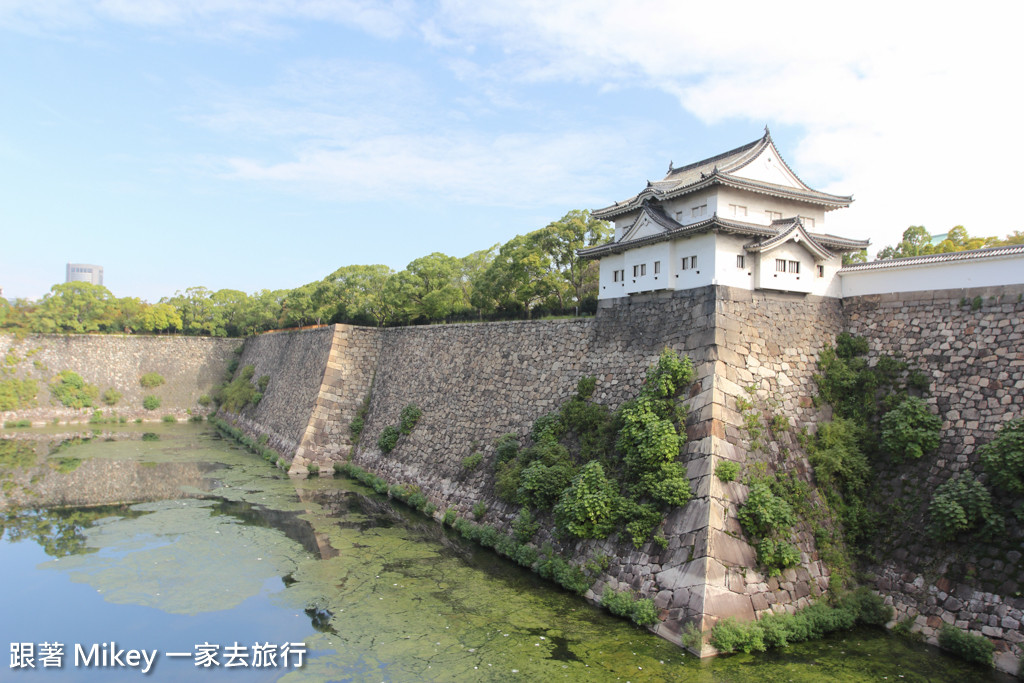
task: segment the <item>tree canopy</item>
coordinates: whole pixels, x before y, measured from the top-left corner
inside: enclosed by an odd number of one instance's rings
[[[272,329],[335,323],[381,326],[527,317],[541,313],[576,314],[596,307],[598,264],[579,260],[575,250],[605,241],[612,233],[607,223],[592,218],[587,211],[574,210],[543,228],[460,258],[436,252],[413,260],[399,273],[384,265],[346,265],[323,278],[288,290],[264,290],[251,294],[232,289],[211,290],[201,286],[190,287],[152,304],[133,297],[117,298],[104,287],[82,282],[59,284],[38,301],[0,299],[0,328],[43,333],[93,333],[116,332],[241,337]]]

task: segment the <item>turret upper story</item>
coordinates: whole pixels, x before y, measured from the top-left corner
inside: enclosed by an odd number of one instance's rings
[[[615,231],[612,242],[579,251],[580,257],[601,259],[599,298],[604,299],[663,289],[686,289],[714,284],[840,296],[840,286],[835,274],[841,266],[842,254],[865,248],[869,242],[833,236],[822,232],[827,211],[850,206],[853,197],[833,195],[812,189],[800,180],[779,154],[766,127],[764,137],[736,149],[679,168],[671,167],[663,180],[650,182],[638,195],[591,213],[594,217],[614,221]]]

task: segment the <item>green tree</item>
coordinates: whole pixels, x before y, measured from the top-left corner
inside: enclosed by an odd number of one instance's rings
[[[102,286],[84,282],[71,282],[54,285],[42,299],[31,315],[31,328],[33,332],[48,333],[66,332],[77,333],[101,331],[108,331],[110,324],[114,298],[108,289]]]
[[[462,266],[460,259],[435,252],[427,256],[416,259],[408,265],[403,279],[404,291],[412,305],[413,318],[424,317],[430,320],[443,320],[450,316],[467,310],[470,306],[462,288]]]
[[[924,255],[931,253],[930,244],[931,236],[923,226],[910,226],[903,233],[901,242],[896,247],[888,246],[881,250],[878,255],[879,259],[904,258]]]
[[[180,313],[177,308],[169,303],[163,302],[145,306],[136,319],[136,326],[140,331],[149,332],[167,332],[182,331],[182,321]]]
[[[528,318],[536,306],[553,297],[564,282],[542,245],[543,238],[538,231],[524,236],[517,236],[502,246],[487,271],[484,284],[479,293],[479,302],[486,301],[495,307],[509,311],[525,310]]]
[[[548,254],[554,267],[568,286],[578,314],[580,305],[588,289],[596,290],[598,275],[593,262],[581,260],[577,254],[578,249],[602,243],[609,239],[612,231],[608,222],[592,218],[587,210],[573,210],[541,231],[537,241]]]

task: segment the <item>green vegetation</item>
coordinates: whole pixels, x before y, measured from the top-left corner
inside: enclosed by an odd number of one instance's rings
[[[203,394],[197,399],[197,403],[204,408],[209,406],[212,402],[211,396],[207,394]]]
[[[194,286],[152,305],[133,297],[116,298],[104,287],[82,282],[57,284],[39,301],[0,299],[0,328],[20,332],[65,333],[106,332],[179,333],[202,336],[245,336],[272,329],[331,323],[389,326],[421,323],[530,318],[552,315],[575,315],[596,310],[598,270],[593,263],[579,260],[577,249],[605,242],[612,232],[608,223],[591,218],[587,211],[572,211],[541,229],[460,258],[434,253],[415,259],[399,273],[384,265],[352,265],[341,267],[320,280],[289,290],[263,290],[252,294],[230,289],[213,290]]]
[[[617,616],[631,619],[639,625],[649,625],[658,621],[657,613],[652,600],[647,598],[637,599],[632,592],[628,591],[617,592],[606,589],[602,594],[600,604]]]
[[[385,426],[378,438],[377,445],[382,453],[390,453],[396,447],[400,434],[399,429],[389,424],[388,426]]]
[[[0,380],[0,411],[11,411],[35,407],[38,387],[36,380],[28,379],[7,378]]]
[[[167,415],[162,416],[162,421],[166,423],[175,423],[177,422],[177,418],[173,415],[169,414],[165,414]]]
[[[237,413],[250,405],[254,406],[258,405],[263,395],[252,382],[255,371],[255,365],[245,365],[238,376],[220,387],[215,393],[214,399],[226,410]]]
[[[75,470],[80,466],[82,462],[79,458],[69,457],[59,457],[49,462],[50,467],[62,474],[66,474]]]
[[[146,395],[143,400],[143,406],[145,410],[151,411],[155,410],[160,407],[161,403],[162,403],[161,399],[153,395]]]
[[[365,426],[365,419],[369,410],[371,395],[369,390],[364,397],[354,417],[349,426],[351,437],[352,446],[358,445],[361,434]]]
[[[978,448],[981,461],[993,485],[997,488],[1017,496],[1024,494],[1024,418],[1017,418],[1003,424],[992,441]]]
[[[916,459],[938,448],[940,431],[942,422],[938,416],[931,414],[925,401],[917,397],[908,397],[881,418],[881,438],[884,448],[898,458]]]
[[[939,646],[965,660],[989,667],[993,666],[994,645],[989,639],[979,635],[969,634],[950,624],[943,624],[938,636]]]
[[[895,246],[887,246],[878,252],[877,259],[894,259],[962,251],[995,246],[1006,246],[1024,243],[1024,232],[1016,231],[1002,239],[995,237],[971,237],[963,226],[957,225],[946,234],[945,239],[936,244],[932,244],[932,237],[923,226],[911,226],[903,233],[901,241]]]
[[[12,420],[4,422],[4,428],[27,428],[32,426],[31,420],[25,419],[19,420]]]
[[[399,430],[402,435],[409,435],[419,420],[422,415],[422,410],[414,404],[410,403],[403,408],[400,415],[400,421]]]
[[[513,535],[517,542],[522,543],[528,543],[535,535],[539,529],[539,523],[535,521],[533,516],[528,507],[523,507],[512,524]]]
[[[721,482],[726,483],[734,481],[739,473],[740,469],[740,465],[738,463],[731,461],[724,460],[719,462],[715,469],[715,474]]]
[[[799,564],[800,558],[799,551],[784,539],[798,520],[797,516],[789,502],[783,497],[776,494],[772,487],[772,481],[763,477],[750,479],[748,498],[738,511],[737,516],[746,534],[755,541],[759,564],[767,568],[770,576],[778,576],[782,570]]]
[[[487,505],[483,501],[479,501],[472,506],[472,512],[474,517],[477,521],[481,520],[486,514],[487,510]]]
[[[478,451],[463,459],[462,458],[461,464],[464,469],[471,470],[475,469],[479,466],[483,459],[483,454]]]
[[[80,409],[86,407],[91,407],[99,395],[98,387],[86,383],[81,376],[70,370],[63,370],[49,383],[51,397],[67,407]]]
[[[495,490],[500,499],[540,511],[552,511],[558,529],[578,538],[603,538],[623,526],[637,548],[646,543],[662,520],[665,508],[685,505],[692,495],[683,466],[677,461],[684,443],[686,411],[677,397],[692,381],[694,373],[690,360],[666,349],[649,371],[637,398],[624,404],[614,413],[590,400],[597,384],[594,377],[584,377],[578,382],[576,394],[556,411],[537,418],[531,431],[532,445],[521,449],[517,435],[505,434],[495,442]]]
[[[151,389],[164,384],[165,380],[163,376],[155,372],[144,373],[140,378],[139,381],[141,387]]]
[[[968,472],[954,476],[936,489],[931,499],[928,510],[930,520],[929,533],[937,540],[948,541],[954,539],[958,534],[970,530],[976,532],[981,538],[990,538],[1003,531],[1004,519],[995,512],[989,491]]]
[[[864,587],[838,598],[834,607],[819,601],[793,615],[785,614],[772,614],[752,622],[741,622],[728,618],[718,622],[711,632],[711,644],[722,652],[762,652],[768,649],[813,639],[818,639],[831,632],[850,629],[858,623],[875,626],[882,626],[892,618],[893,608],[884,605],[881,598]]]
[[[389,453],[396,447],[400,437],[410,434],[422,415],[421,409],[411,402],[403,408],[400,415],[400,422],[398,426],[389,425],[384,427],[378,438],[377,445],[382,453]],[[359,422],[358,427],[361,434],[364,422]],[[362,416],[358,414],[356,420],[362,420]],[[368,406],[368,397],[363,403]],[[357,423],[355,419],[349,429]]]
[[[222,434],[238,443],[251,452],[260,456],[270,464],[284,470],[288,468],[288,463],[277,451],[262,444],[258,440],[254,440],[240,430],[219,418],[211,416],[208,421]]]
[[[110,387],[102,394],[101,399],[105,405],[112,406],[116,405],[120,401],[123,396],[121,392],[112,387]]]

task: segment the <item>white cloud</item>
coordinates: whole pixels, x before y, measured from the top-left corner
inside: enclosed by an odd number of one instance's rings
[[[849,7],[814,3],[671,3],[655,1],[487,2],[445,0],[438,22],[448,42],[474,44],[495,39],[501,48],[490,69],[502,80],[587,82],[611,88],[634,84],[660,89],[677,97],[682,106],[709,124],[738,119],[798,126],[806,133],[796,150],[781,150],[804,179],[826,183],[821,189],[856,194],[855,208],[830,215],[830,227],[870,237],[878,244],[892,241],[910,223],[922,223],[937,233],[963,222],[973,234],[1004,234],[1020,225],[1000,198],[1016,196],[1023,146],[1010,121],[1016,119],[1021,66],[1016,32],[1024,11],[1017,5],[983,3],[957,12],[896,3],[858,3]]]
[[[249,158],[227,159],[225,173],[230,178],[289,185],[299,192],[315,191],[321,197],[339,201],[424,200],[436,195],[447,201],[484,205],[524,207],[550,205],[572,206],[601,204],[611,169],[607,162],[608,151],[624,155],[629,151],[623,146],[609,148],[610,130],[556,135],[510,134],[491,139],[470,132],[460,136],[451,131],[444,135],[393,135],[359,139],[332,147],[317,144],[298,153],[294,159],[275,163]]]

